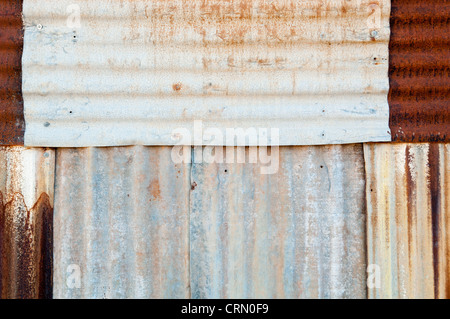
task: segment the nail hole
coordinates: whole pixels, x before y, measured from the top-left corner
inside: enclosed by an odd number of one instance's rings
[[[50,125],[50,123],[49,122],[45,122],[44,125],[44,127],[49,127]]]

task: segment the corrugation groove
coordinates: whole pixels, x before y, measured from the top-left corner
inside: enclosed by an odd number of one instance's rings
[[[188,249],[189,177],[190,166],[186,164],[174,164],[171,160],[171,148],[163,147],[137,147],[111,148],[57,149],[57,167],[55,191],[55,246],[54,294],[55,298],[189,298],[189,253]]]
[[[369,290],[369,298],[431,298],[450,299],[450,261],[449,257],[450,247],[449,229],[450,225],[450,144],[365,144],[368,215],[367,224],[368,264],[379,265],[381,272],[381,287]]]
[[[436,0],[391,0],[391,36],[389,48],[390,60],[389,70],[390,84],[389,102],[390,106],[390,124],[393,140],[401,142],[450,142],[450,53],[449,49],[450,41],[450,5],[448,1]]]
[[[44,149],[26,149],[22,147],[0,147],[0,154],[0,299],[11,299],[24,298],[28,299],[43,298],[52,298],[52,291],[53,209],[54,151]]]
[[[0,25],[0,145],[23,145],[25,124],[23,112],[22,83],[22,78],[21,63],[23,44],[22,11],[22,0],[1,0]]]
[[[364,191],[365,187],[363,151],[362,145],[341,146],[287,147],[280,148],[280,167],[278,173],[271,175],[261,175],[261,164],[194,163],[192,171],[191,212],[190,222],[191,242],[191,286],[192,298],[366,298],[365,203]],[[201,157],[194,151],[194,160],[198,161]],[[244,150],[248,160],[250,149]]]

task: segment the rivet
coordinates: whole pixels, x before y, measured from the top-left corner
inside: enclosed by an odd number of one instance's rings
[[[44,127],[49,127],[50,125],[50,123],[49,122],[45,122],[44,125]]]
[[[38,24],[37,27],[38,30],[42,30],[43,26],[40,24]]]
[[[376,38],[378,35],[378,31],[374,30],[372,31],[371,32],[371,37]]]

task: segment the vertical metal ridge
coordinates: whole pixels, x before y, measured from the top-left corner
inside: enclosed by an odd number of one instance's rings
[[[393,140],[399,142],[450,142],[450,64],[450,53],[448,49],[450,42],[450,6],[446,1],[438,0],[391,0],[391,36],[389,48],[390,62],[389,68],[390,90],[389,94],[390,116],[390,124]]]
[[[20,299],[51,298],[52,294],[53,208],[53,194],[54,166],[55,162],[54,151],[47,149],[27,149],[19,146],[15,147],[0,147],[0,250],[1,254],[0,267],[0,299]]]
[[[448,287],[450,271],[448,258],[449,246],[448,234],[450,189],[448,176],[450,151],[447,144],[365,144],[366,161],[368,220],[367,224],[369,264],[379,266],[381,271],[381,287],[369,290],[369,298],[449,298]]]
[[[170,147],[148,147],[136,146],[134,147],[72,149],[58,149],[55,197],[55,298],[187,298],[189,293],[188,254],[188,202],[190,185],[188,164],[172,164]],[[67,272],[72,264],[81,270],[81,284],[79,288],[67,285],[67,280],[71,274]]]
[[[280,147],[280,171],[273,175],[260,175],[261,164],[217,164],[193,163],[193,188],[191,192],[191,219],[190,228],[191,236],[192,298],[366,298],[364,190],[365,186],[363,150],[361,145],[302,147]]]
[[[23,145],[24,141],[24,134],[25,126],[23,110],[22,83],[22,66],[21,61],[22,57],[23,43],[22,10],[22,0],[2,0],[2,8],[0,12],[0,26],[1,30],[0,35],[0,145]]]

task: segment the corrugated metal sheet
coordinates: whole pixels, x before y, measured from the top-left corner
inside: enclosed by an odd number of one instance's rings
[[[0,147],[0,154],[0,298],[52,298],[52,231],[54,166],[55,162],[54,151],[47,149],[28,149],[21,147]]]
[[[273,175],[260,175],[260,165],[250,164],[193,164],[191,181],[195,187],[191,194],[191,215],[190,219],[191,239],[191,288],[193,298],[366,298],[365,203],[365,176],[362,144],[342,146],[280,148],[280,171]]]
[[[369,289],[369,298],[450,298],[450,206],[450,144],[367,144],[365,148],[367,180],[368,216],[368,263],[378,265],[381,270],[381,289]]]
[[[450,142],[450,37],[450,2],[440,0],[392,0],[390,56],[390,89],[389,100],[391,117],[390,122],[393,140],[409,142]]]
[[[23,145],[24,139],[23,140],[25,127],[23,111],[23,101],[21,89],[22,84],[21,73],[21,61],[23,44],[22,13],[22,0],[1,0],[0,19],[0,145]]]
[[[362,145],[283,148],[280,155],[281,165],[279,173],[274,175],[260,175],[261,164],[173,164],[170,157],[171,148],[139,147],[87,149],[59,149],[57,157],[55,216],[55,271],[54,290],[56,298],[171,297],[211,298],[216,297],[287,297],[349,297],[362,298],[366,297],[365,272],[365,210],[364,191],[365,187]],[[67,285],[77,267],[80,271],[80,287]]]
[[[190,170],[188,164],[176,165],[171,162],[171,148],[160,148],[129,147],[123,148],[75,149],[57,149],[57,168],[55,189],[54,298],[187,298],[189,294],[189,237],[188,233],[189,211]]]
[[[31,146],[79,147],[88,146],[141,145],[173,145],[172,131],[183,126],[192,132],[193,120],[202,120],[205,128],[218,128],[224,132],[226,128],[280,128],[280,145],[349,143],[371,141],[390,141],[388,118],[388,50],[390,1],[346,0],[330,1],[268,0],[202,1],[182,0],[84,1],[73,4],[71,0],[24,0],[25,43],[23,60],[24,76],[23,87],[27,125],[25,144]],[[80,23],[77,27],[77,12],[80,12]]]

